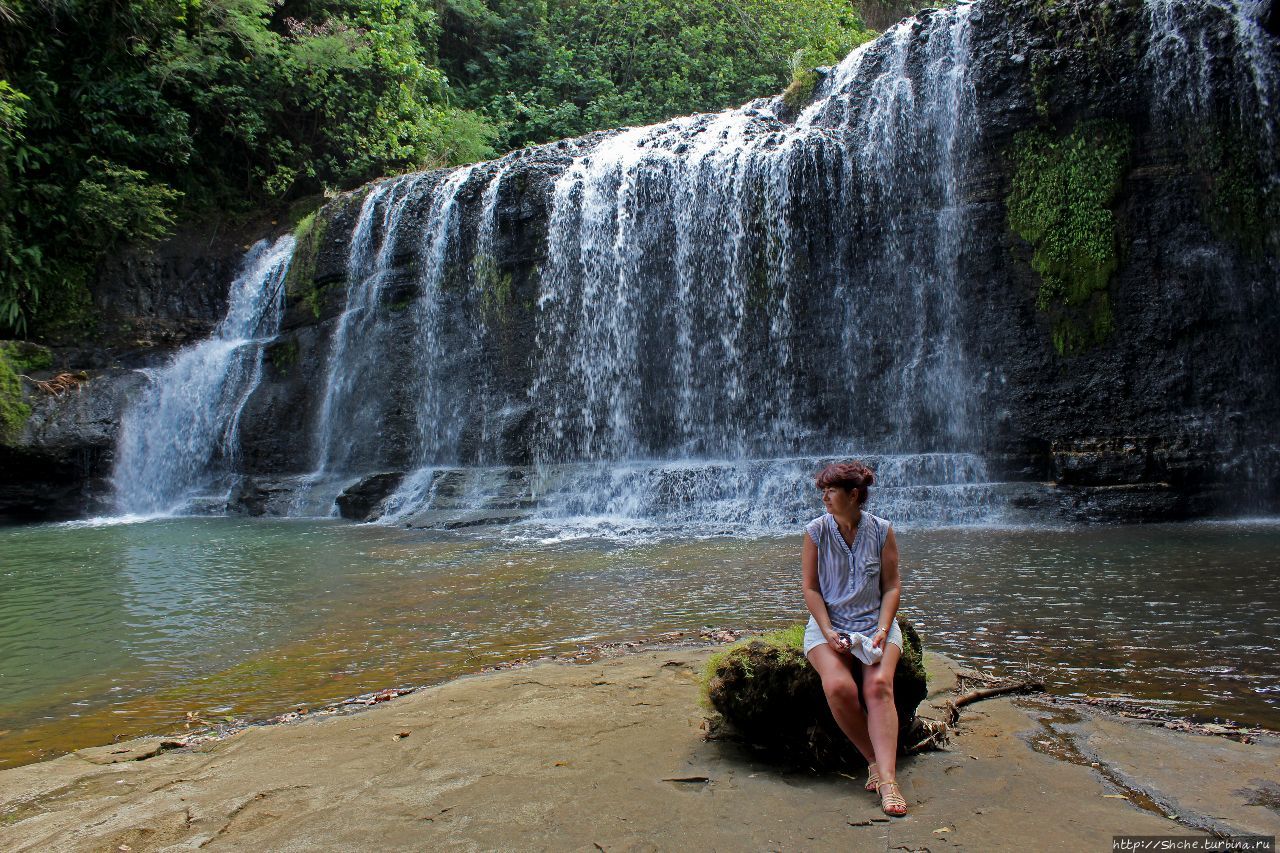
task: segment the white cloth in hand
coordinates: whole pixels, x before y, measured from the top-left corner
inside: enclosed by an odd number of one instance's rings
[[[873,645],[873,636],[867,636],[857,632],[840,632],[840,636],[847,642],[849,651],[862,662],[869,665],[879,662],[883,655],[883,645],[878,648]]]

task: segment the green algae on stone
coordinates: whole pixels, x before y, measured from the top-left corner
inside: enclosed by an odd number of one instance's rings
[[[1112,327],[1108,288],[1112,274],[1118,266],[1122,248],[1113,206],[1122,184],[1132,145],[1132,133],[1125,125],[1109,120],[1093,120],[1080,123],[1064,138],[1039,129],[1021,132],[1015,139],[1011,154],[1015,168],[1007,203],[1009,228],[1033,246],[1031,265],[1041,278],[1036,307],[1052,315],[1053,343],[1060,354],[1084,349],[1104,341]]]
[[[489,253],[478,253],[472,262],[471,269],[472,280],[480,295],[479,300],[481,311],[486,320],[497,320],[502,323],[509,319],[512,297],[513,278],[512,273],[500,271],[496,259]]]
[[[291,297],[301,299],[317,320],[320,316],[324,288],[315,282],[315,276],[317,257],[329,223],[329,215],[323,207],[300,219],[294,230],[295,245],[293,255],[285,282],[286,293]]]
[[[31,413],[30,406],[24,402],[19,372],[10,356],[10,349],[7,345],[0,348],[0,442],[11,442],[18,437]]]
[[[297,340],[291,338],[286,340],[279,340],[268,346],[267,353],[272,365],[279,372],[286,375],[299,361],[299,345]]]
[[[7,356],[12,366],[18,373],[25,374],[51,369],[53,365],[53,356],[51,350],[47,347],[30,341],[6,341],[0,343],[0,352]]]

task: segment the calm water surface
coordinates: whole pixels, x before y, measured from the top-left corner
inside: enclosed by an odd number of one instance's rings
[[[506,659],[702,626],[779,627],[806,617],[799,589],[799,536],[694,538],[642,536],[609,540],[488,531],[445,534],[325,521],[212,519],[159,520],[133,524],[40,526],[0,530],[0,766],[11,766],[122,736],[180,729],[188,711],[206,720],[264,717],[300,704],[314,705],[390,685],[438,680]],[[929,647],[999,673],[1033,672],[1058,692],[1132,697],[1179,711],[1280,727],[1280,523],[1256,522],[1049,530],[953,529],[899,531],[904,560],[903,612],[915,621]]]

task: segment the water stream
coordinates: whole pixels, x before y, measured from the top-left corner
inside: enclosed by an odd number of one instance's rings
[[[798,575],[799,526],[785,536],[683,537],[632,529],[624,539],[554,536],[545,531],[418,531],[332,521],[183,518],[129,524],[49,525],[0,531],[0,767],[123,736],[180,729],[189,711],[207,720],[264,718],[302,705],[310,707],[396,684],[434,682],[502,660],[576,651],[581,644],[627,640],[707,626],[769,628],[793,624],[805,616]],[[970,528],[900,529],[904,584],[902,612],[914,620],[928,647],[997,674],[1036,674],[1055,692],[1131,697],[1147,705],[1280,727],[1280,584],[1258,580],[1280,576],[1280,526],[1273,521],[1055,530]],[[806,512],[817,514],[815,492]]]
[[[263,349],[279,331],[283,298],[283,284],[294,249],[294,239],[287,235],[270,244],[262,240],[248,251],[239,274],[231,284],[228,313],[209,339],[180,351],[167,365],[149,372],[150,392],[142,394],[125,415],[119,433],[114,479],[117,510],[122,514],[147,515],[169,514],[188,510],[191,498],[221,488],[224,502],[228,476],[236,467],[240,413],[261,379]]]

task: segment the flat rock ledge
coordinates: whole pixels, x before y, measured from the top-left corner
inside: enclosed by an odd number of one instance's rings
[[[359,714],[256,727],[192,748],[174,748],[156,738],[98,748],[0,773],[0,850],[168,850],[605,850],[1026,850],[1109,850],[1113,834],[1280,834],[1280,738],[1262,736],[1247,744],[1216,736],[1194,735],[1089,711],[1071,713],[1023,699],[996,698],[966,707],[948,750],[903,759],[898,776],[912,812],[902,820],[885,818],[858,778],[779,770],[730,741],[706,739],[698,678],[713,647],[647,650],[584,664],[549,663],[478,674],[402,696]],[[949,696],[959,667],[942,656],[927,654],[931,693],[919,711],[926,716]]]

